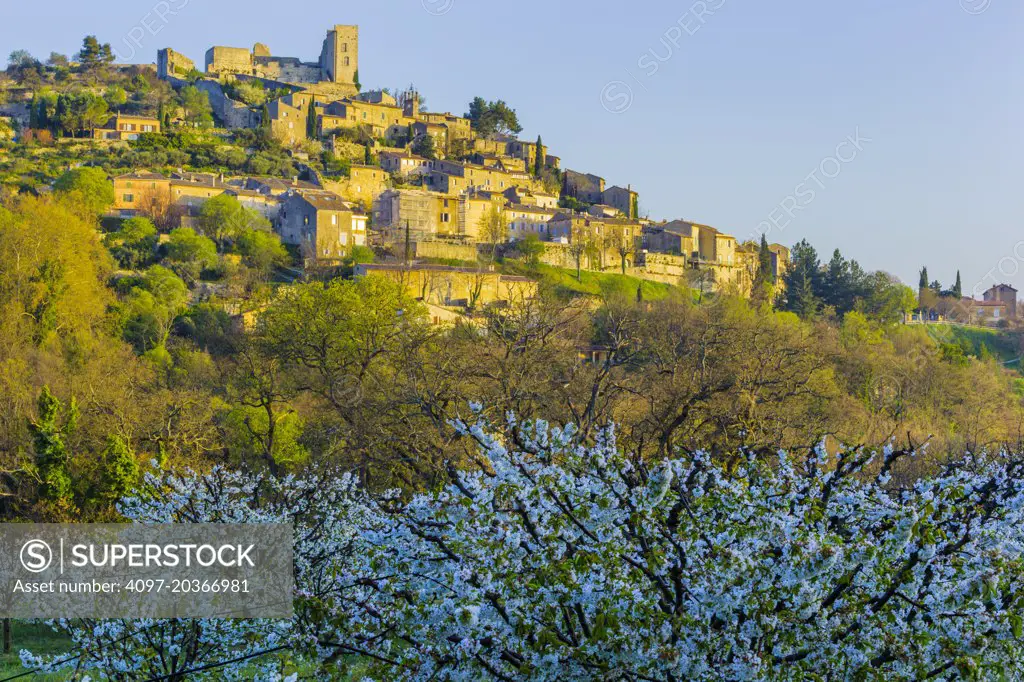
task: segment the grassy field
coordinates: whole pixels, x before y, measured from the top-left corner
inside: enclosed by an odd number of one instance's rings
[[[12,628],[12,651],[8,654],[0,654],[0,679],[4,679],[20,673],[29,672],[21,664],[18,653],[22,649],[28,648],[35,653],[63,654],[70,649],[70,642],[64,637],[55,633],[48,627],[40,623],[30,623],[22,621],[14,621]],[[35,682],[46,682],[69,679],[63,675],[36,675],[21,678]]]
[[[634,277],[611,273],[600,273],[583,271],[578,281],[576,271],[545,265],[530,268],[506,263],[504,270],[510,274],[521,274],[539,279],[542,283],[553,287],[558,294],[566,296],[580,295],[599,296],[613,296],[620,295],[635,299],[639,286],[644,300],[661,300],[674,293],[682,293],[681,288],[668,284],[643,280]]]
[[[926,325],[929,335],[938,343],[958,345],[964,348],[965,353],[978,357],[991,356],[1011,369],[1022,370],[1020,359],[1022,354],[1020,334],[991,328],[942,324]]]

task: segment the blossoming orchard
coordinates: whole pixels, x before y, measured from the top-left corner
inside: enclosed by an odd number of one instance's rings
[[[54,656],[22,652],[24,664],[44,670],[73,669],[97,679],[292,679],[443,680],[886,680],[1019,679],[1024,667],[1024,620],[1020,612],[1024,531],[1022,462],[1007,456],[966,456],[930,478],[899,486],[893,474],[914,451],[817,450],[807,453],[739,451],[728,457],[699,454],[646,464],[632,461],[617,449],[614,428],[583,445],[574,428],[510,421],[502,426],[456,424],[480,448],[476,469],[456,472],[450,484],[429,494],[371,496],[349,475],[277,478],[216,469],[206,474],[150,474],[143,489],[121,502],[120,511],[135,522],[292,522],[295,529],[295,618],[285,621],[55,621],[53,627],[70,635],[74,649]]]

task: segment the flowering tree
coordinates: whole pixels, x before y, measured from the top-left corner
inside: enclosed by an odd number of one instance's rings
[[[890,471],[907,452],[844,451],[833,461],[821,447],[797,464],[783,453],[742,453],[724,467],[703,456],[666,461],[647,469],[619,454],[611,429],[592,448],[579,445],[572,428],[559,429],[537,422],[500,439],[477,427],[463,429],[478,440],[487,463],[480,471],[459,473],[448,488],[403,504],[386,500],[364,536],[368,546],[347,580],[359,583],[358,594],[345,593],[347,604],[364,606],[348,616],[342,638],[373,656],[376,679],[540,679],[709,680],[732,679],[950,679],[958,677],[1018,678],[1022,672],[1021,565],[1022,516],[1021,463],[979,459],[950,467],[939,476],[906,489],[891,487]]]
[[[155,678],[177,680],[209,679],[224,680],[280,680],[289,671],[280,658],[255,655],[295,648],[315,649],[318,619],[308,619],[307,604],[333,599],[335,563],[348,558],[359,517],[353,480],[349,475],[300,478],[241,474],[218,468],[207,474],[147,475],[144,489],[118,505],[123,516],[137,523],[293,524],[297,616],[291,621],[202,619],[88,620],[57,620],[50,625],[67,634],[75,645],[71,654],[39,656],[23,650],[22,664],[47,671],[68,670],[90,671],[104,679],[131,680]],[[208,668],[198,675],[187,671]]]
[[[280,642],[320,664],[319,676],[337,675],[356,656],[367,680],[607,680],[1019,679],[1024,669],[1024,621],[1021,616],[1024,463],[1010,458],[970,457],[911,487],[899,487],[890,479],[894,468],[913,452],[850,450],[832,457],[821,447],[796,460],[784,453],[742,452],[725,461],[701,455],[644,466],[621,455],[610,428],[591,445],[582,445],[575,428],[513,423],[496,434],[483,425],[457,427],[481,445],[478,470],[453,472],[450,486],[405,500],[394,494],[373,501],[352,488],[351,480],[252,479],[218,470],[209,476],[150,480],[161,493],[126,501],[125,514],[140,521],[217,521],[290,520],[296,524],[297,617],[287,624],[199,622],[200,640],[236,654]],[[130,647],[99,647],[94,624],[67,626],[92,668],[127,679],[157,670],[155,653],[176,654],[175,623],[166,621],[155,634],[130,639]],[[216,680],[242,676],[239,666],[215,674]],[[275,492],[256,504],[255,485]],[[260,673],[270,677],[288,672],[268,666]],[[206,650],[190,666],[215,656]]]

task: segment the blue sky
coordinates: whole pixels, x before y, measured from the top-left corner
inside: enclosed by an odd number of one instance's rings
[[[105,0],[101,3],[48,0],[45,22],[33,4],[12,3],[0,28],[0,50],[26,49],[43,58],[52,50],[73,53],[86,33],[94,33],[131,61],[154,61],[157,48],[171,46],[199,62],[210,45],[248,46],[264,41],[276,55],[316,60],[325,31],[336,22],[361,25],[361,79],[365,87],[417,85],[432,110],[462,113],[473,96],[504,99],[518,110],[527,140],[540,134],[566,167],[602,175],[612,184],[630,185],[641,193],[642,208],[654,218],[685,218],[705,222],[742,238],[768,226],[771,240],[789,244],[807,237],[826,258],[837,247],[869,269],[884,269],[915,285],[920,265],[948,286],[961,268],[966,291],[1004,280],[1024,291],[1023,156],[1024,4],[1011,0],[862,0],[858,2],[719,0],[627,3],[596,0],[489,2],[477,0],[380,0],[364,3],[289,0],[286,21],[276,3],[263,0],[165,0]],[[125,39],[143,32],[140,49]]]

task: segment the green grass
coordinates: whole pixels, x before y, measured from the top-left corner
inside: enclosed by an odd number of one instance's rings
[[[635,299],[639,286],[644,300],[652,301],[665,299],[673,293],[681,292],[681,288],[668,284],[649,281],[626,275],[583,271],[578,281],[576,271],[545,265],[539,265],[534,268],[526,268],[522,266],[506,264],[505,271],[511,274],[519,274],[537,278],[543,283],[553,287],[558,294],[568,297],[581,295],[594,296],[623,296]]]
[[[55,632],[44,624],[35,622],[14,621],[12,625],[12,648],[10,654],[0,654],[0,680],[11,676],[29,671],[20,663],[19,654],[20,649],[28,649],[34,653],[41,654],[63,654],[71,650],[71,642],[65,637]],[[36,675],[23,678],[35,682],[53,682],[69,679],[68,675]]]
[[[952,344],[961,346],[967,354],[977,357],[991,357],[1011,368],[1021,371],[1020,355],[1021,357],[1020,334],[1003,330],[971,326],[949,325],[925,325],[929,335],[938,343]]]
[[[0,654],[0,680],[30,671],[20,663],[19,653],[20,649],[27,649],[37,654],[55,654],[62,655],[68,653],[72,648],[70,640],[40,622],[13,621],[12,630],[12,648],[10,654]],[[33,682],[63,682],[72,678],[70,672],[50,675],[27,675],[22,679]],[[357,680],[362,678],[365,664],[357,658],[351,658],[350,669],[345,679]],[[315,671],[315,667],[297,660],[288,670],[298,670],[302,675],[312,675]],[[287,653],[279,656],[288,659]]]

